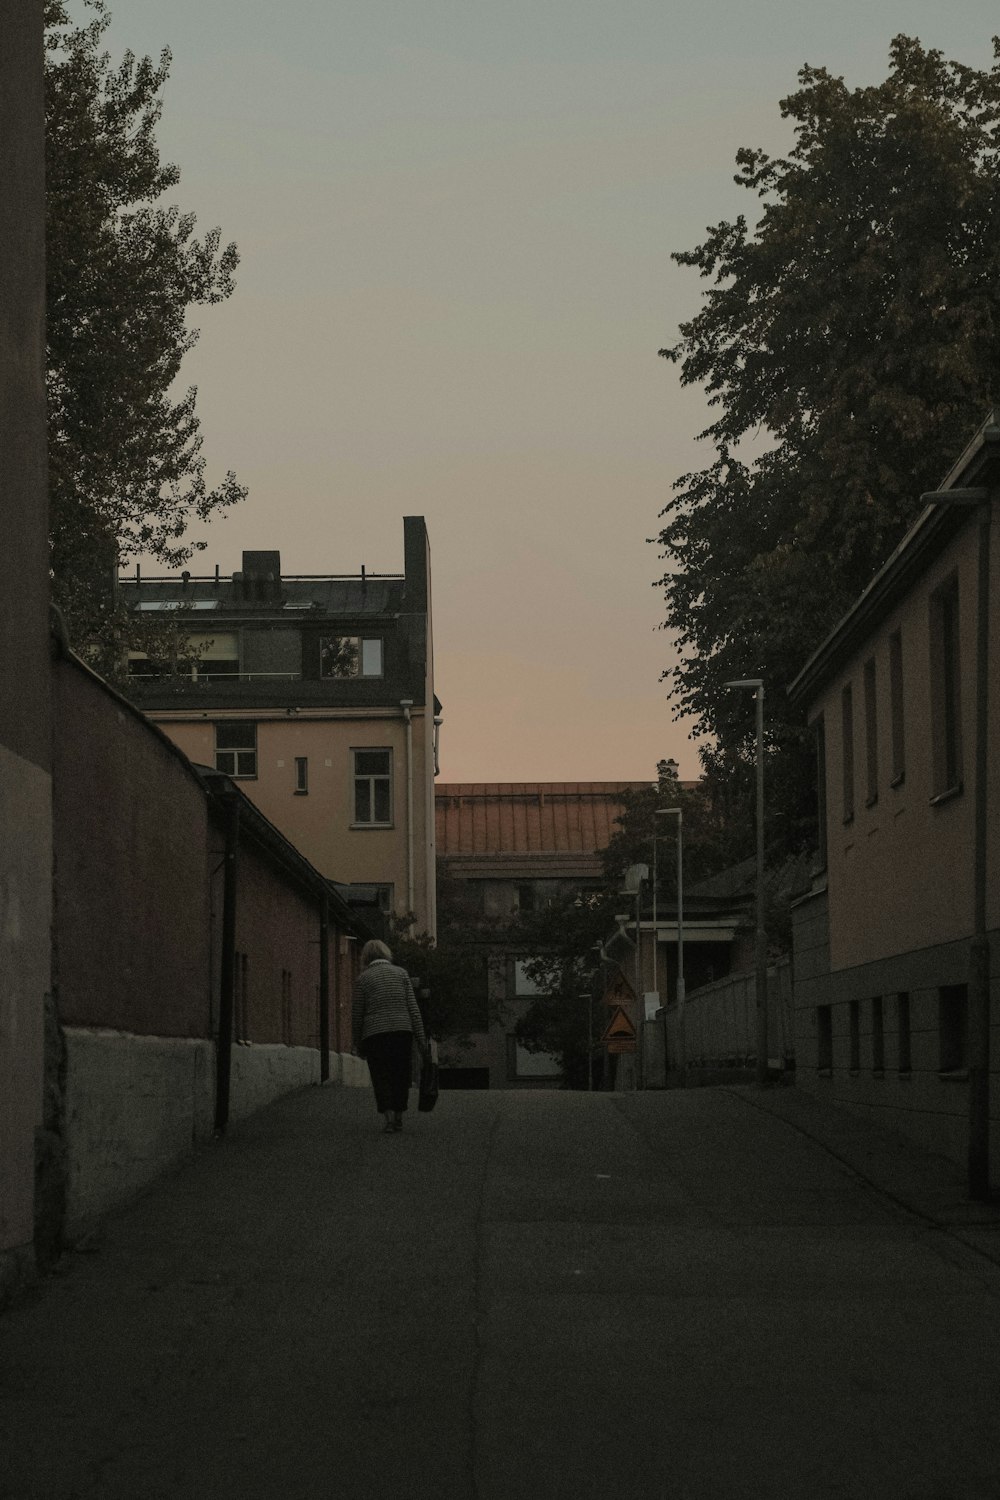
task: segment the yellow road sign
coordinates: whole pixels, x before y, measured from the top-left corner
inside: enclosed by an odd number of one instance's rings
[[[600,1041],[606,1045],[615,1042],[635,1042],[636,1036],[635,1028],[630,1018],[621,1006],[616,1006]]]

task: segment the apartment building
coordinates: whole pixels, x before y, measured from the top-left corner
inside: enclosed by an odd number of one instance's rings
[[[418,931],[436,932],[434,820],[434,782],[440,710],[434,691],[430,548],[423,517],[404,517],[404,573],[283,575],[279,551],[244,551],[240,572],[146,578],[140,570],[119,579],[120,596],[132,610],[171,627],[175,647],[160,660],[138,650],[129,654],[130,689],[133,700],[194,762],[227,774],[326,878],[365,889],[386,915],[413,914]]]
[[[977,832],[986,854],[979,895],[989,936],[994,994],[1000,968],[1000,611],[979,582],[983,541],[994,581],[1000,578],[1000,521],[993,501],[993,526],[981,532],[982,505],[930,503],[875,578],[794,680],[790,695],[805,707],[816,737],[821,835],[820,866],[810,892],[795,906],[794,948],[797,1081],[964,1162],[969,1139],[970,945],[975,925]],[[1000,479],[1000,428],[990,419],[941,484],[944,493],[983,487],[995,497]],[[977,830],[976,787],[977,704],[982,693],[988,703],[983,817]],[[989,679],[977,686],[979,621],[987,628]],[[994,1081],[994,1149],[998,1143]],[[993,1024],[993,1059],[1000,1040]]]

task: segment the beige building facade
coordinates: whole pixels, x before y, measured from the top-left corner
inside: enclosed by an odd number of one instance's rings
[[[132,696],[193,762],[227,773],[322,875],[345,886],[367,887],[385,914],[400,918],[412,913],[417,931],[436,932],[434,786],[440,706],[435,699],[429,544],[423,517],[404,517],[404,574],[282,576],[279,553],[244,553],[242,571],[232,577],[123,578],[118,586],[131,607],[177,627],[183,665],[152,661],[145,653],[131,653]]]
[[[970,943],[974,925],[974,886],[979,530],[975,506],[930,504],[855,605],[800,674],[790,691],[806,707],[817,741],[822,867],[794,912],[796,1047],[799,1081],[963,1161],[969,1140]],[[1000,981],[1000,613],[995,606],[995,582],[1000,579],[1000,517],[994,518],[989,546],[994,598],[984,597],[990,666],[985,825],[985,904],[994,996]],[[1000,430],[988,423],[950,473],[941,488],[995,487],[1000,476]],[[994,1154],[998,1147],[995,1073],[1000,1031],[993,1022]]]

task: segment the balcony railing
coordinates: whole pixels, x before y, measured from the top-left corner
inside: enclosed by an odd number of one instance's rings
[[[197,686],[202,684],[272,682],[292,682],[302,680],[302,671],[276,672],[217,672],[201,669],[162,672],[152,671],[130,672],[130,679],[134,682],[183,683]]]

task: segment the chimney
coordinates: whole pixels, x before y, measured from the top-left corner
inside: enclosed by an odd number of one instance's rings
[[[244,551],[242,555],[242,572],[244,597],[248,599],[275,600],[281,598],[281,568],[279,551]]]

